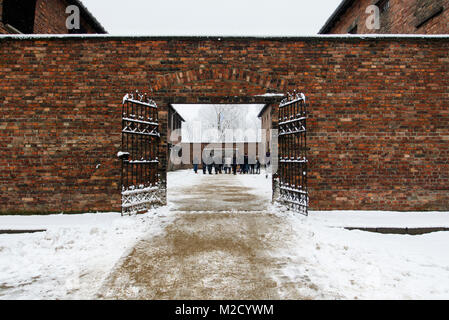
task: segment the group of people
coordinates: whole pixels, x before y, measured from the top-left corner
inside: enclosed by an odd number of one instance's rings
[[[261,163],[257,157],[254,161],[250,161],[249,156],[245,155],[240,164],[236,156],[232,158],[226,158],[222,161],[212,160],[212,163],[206,164],[203,159],[202,164],[202,168],[203,174],[213,174],[213,170],[217,174],[232,174],[236,175],[237,173],[244,174],[260,174]],[[194,161],[193,169],[196,174],[198,173],[199,165],[197,161]]]

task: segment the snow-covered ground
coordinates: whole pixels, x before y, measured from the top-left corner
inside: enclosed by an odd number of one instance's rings
[[[277,212],[289,220],[295,236],[283,251],[278,253],[278,257],[285,258],[290,262],[284,268],[284,276],[295,282],[299,282],[305,278],[312,287],[299,287],[298,290],[308,297],[323,299],[449,299],[449,232],[437,232],[418,236],[385,234],[347,230],[333,226],[405,227],[434,226],[446,226],[449,222],[449,213],[429,213],[339,212],[311,212],[309,218],[295,216],[288,213]],[[431,222],[426,221],[426,214]]]
[[[283,218],[286,226],[285,246],[271,253],[282,262],[282,270],[270,276],[277,282],[296,284],[294,290],[306,298],[326,299],[449,299],[449,232],[438,232],[416,236],[383,234],[346,230],[341,227],[449,227],[449,212],[406,212],[351,212],[347,211],[311,212],[309,217],[298,216],[279,207],[271,206],[268,211]],[[0,299],[60,299],[93,298],[112,268],[133,246],[136,241],[145,235],[161,233],[172,221],[173,215],[168,206],[141,216],[122,217],[117,213],[39,216],[0,216],[0,230],[13,229],[17,230],[44,229],[48,231],[32,234],[0,234]],[[263,196],[267,202],[271,199],[271,180],[263,175],[235,176],[240,185],[250,188],[249,192]],[[184,187],[201,182],[202,174],[194,175],[191,170],[169,173],[168,188]],[[289,299],[289,292],[280,292],[281,297]]]
[[[132,217],[126,216],[121,218],[120,213],[107,213],[72,215],[29,216],[0,216],[0,230],[31,230],[46,229],[46,232],[27,234],[0,234],[0,299],[86,299],[93,298],[103,281],[120,257],[126,253],[142,235],[148,232],[159,233],[170,220],[170,214],[166,208],[145,215]]]

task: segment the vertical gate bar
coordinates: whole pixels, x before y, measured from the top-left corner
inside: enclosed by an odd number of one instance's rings
[[[307,134],[307,125],[306,127],[307,120],[307,116],[306,103],[304,100],[302,116],[305,118],[304,121],[304,126],[305,130],[303,138],[303,148],[304,146],[303,153],[303,160],[304,158],[307,162],[307,138],[306,140]],[[302,175],[303,179],[302,184],[302,189],[307,193],[308,193],[307,184],[307,179],[308,165],[305,161],[304,168]],[[307,200],[308,195],[307,194],[305,200],[306,198],[307,204],[308,202],[308,198]],[[307,210],[307,206],[306,209],[306,214],[308,214]],[[305,171],[306,175],[303,175]]]
[[[138,161],[140,161],[142,160],[141,154],[142,150],[142,137],[145,135],[141,134],[139,135],[138,136]],[[142,183],[142,172],[141,174],[142,167],[142,163],[140,162],[138,164],[138,187],[139,185],[139,188]],[[140,105],[139,104],[138,113],[138,117],[137,115],[138,120],[141,120],[141,116],[142,110],[144,106]],[[138,131],[143,133],[146,131],[144,130],[143,129],[143,124],[139,123],[139,129]]]
[[[142,134],[136,134],[136,161],[140,161],[140,142]],[[140,186],[140,172],[141,164],[138,162],[136,162],[136,188],[138,189]],[[140,104],[136,104],[136,120],[140,120],[140,111],[142,107]],[[137,129],[136,130],[137,133],[142,132],[142,124],[138,122],[136,124]]]
[[[293,160],[295,161],[294,164],[294,181],[295,187],[293,188],[297,190],[299,189],[298,184],[298,179],[299,167],[300,163],[298,161],[298,154],[300,133],[296,132],[294,135],[294,146],[295,144],[294,152],[294,156]],[[299,102],[296,102],[295,104],[293,116],[294,119],[297,119],[298,110],[299,106]],[[300,194],[296,192],[294,195],[295,202],[299,202],[300,198]],[[295,120],[295,129],[293,130],[297,131],[296,127],[299,127],[299,123],[298,120]],[[299,210],[299,205],[298,208]]]
[[[129,162],[126,162],[126,177],[125,190],[127,190],[129,185]],[[124,133],[126,141],[125,143],[126,145],[126,150],[123,151],[130,153],[129,152],[129,144],[128,133]],[[129,113],[129,103],[130,102],[126,101],[126,117],[128,117]],[[129,156],[128,159],[129,161]]]
[[[121,149],[123,152],[124,148],[124,134],[123,132],[125,123],[123,117],[124,119],[124,111],[125,105],[126,104],[122,103],[121,110],[122,123],[121,142]],[[120,191],[121,197],[123,197],[122,194],[123,190],[123,186],[124,180],[123,182],[124,176],[123,178],[124,164],[124,160],[122,157],[121,162],[121,170],[120,187]],[[121,205],[121,216],[123,216],[123,208]],[[120,200],[123,202],[123,199]]]
[[[150,154],[150,149],[151,137],[148,137],[147,139],[146,156],[149,161],[151,161],[152,160]],[[151,186],[151,165],[150,163],[147,167],[147,173],[146,171],[147,177],[147,185],[150,186]]]
[[[147,151],[146,149],[147,156],[146,156],[148,160],[151,160],[151,137],[148,137],[147,140]],[[147,182],[148,186],[151,186],[151,165],[148,165],[147,170]],[[152,121],[151,112],[151,108],[147,110],[148,112],[147,116],[147,121],[153,122]]]
[[[129,186],[129,155],[126,164],[126,177],[125,190],[128,190]],[[129,134],[125,132],[126,146],[126,148],[125,152],[128,152],[129,154]],[[129,103],[130,102],[126,101],[126,117],[130,116],[129,115]]]
[[[134,122],[130,122],[130,145],[129,144],[130,150],[130,175],[131,173],[130,180],[130,186],[134,185],[134,171],[133,162],[132,162],[134,159],[134,134],[131,133],[134,129]],[[131,102],[130,105],[131,108],[129,116],[132,120],[134,113],[134,102]]]
[[[143,150],[144,155],[144,159],[145,161],[149,161],[149,160],[147,156],[147,147],[148,137],[150,136],[145,136],[144,143],[144,152]],[[148,165],[145,165],[144,172],[144,187],[149,187],[147,179],[148,175],[147,173],[148,167]],[[149,109],[147,108],[145,108],[144,117],[144,121],[148,121],[148,118],[147,113]]]
[[[133,129],[134,133],[132,135],[132,146],[133,154],[132,161],[133,159],[132,168],[132,184],[134,187],[135,189],[136,183],[136,175],[137,177],[136,170],[136,163],[133,161],[136,160],[136,133],[135,135],[136,129],[136,124],[137,123],[133,122]],[[133,119],[135,119],[136,115],[136,108],[137,108],[135,103],[132,103],[132,111]]]
[[[142,173],[142,179],[141,179],[143,187],[145,188],[146,186],[146,178],[145,180],[146,173],[145,175],[146,167],[145,147],[146,137],[148,136],[144,135],[142,137],[142,142],[141,149],[142,147],[141,154],[141,158],[143,162],[141,171]],[[147,107],[145,106],[142,111],[141,119],[142,121],[146,121],[146,120],[145,116]],[[150,126],[145,124],[143,124],[144,128],[148,128],[147,131],[151,130],[150,129]]]
[[[296,168],[295,172],[296,178],[295,189],[298,190],[300,189],[300,184],[301,182],[300,177],[301,165],[300,161],[301,145],[301,134],[297,132],[296,137],[296,150],[295,154]],[[299,117],[301,105],[299,101],[296,105],[295,112],[295,118],[299,120],[295,122],[298,128],[300,127],[301,123],[299,119]],[[301,198],[301,194],[297,193],[295,198],[297,202],[300,202]]]
[[[140,172],[141,168],[141,164],[139,161],[141,160],[140,154],[141,150],[141,136],[142,138],[144,132],[142,126],[142,124],[138,122],[136,124],[138,128],[137,132],[142,134],[136,134],[136,159],[138,162],[136,162],[136,178],[137,182],[136,184],[137,188],[140,188],[141,182],[141,176]],[[138,104],[136,110],[136,119],[140,121],[140,114],[142,109],[142,105]]]
[[[293,139],[294,135],[290,134],[286,136],[288,136],[289,148],[288,147],[289,152],[288,159],[289,157],[288,168],[288,173],[289,187],[291,188],[293,184],[292,174],[293,176],[292,170],[293,166],[291,161],[294,149],[293,144]],[[288,114],[288,119],[286,120],[291,121],[292,119],[292,112],[293,104],[289,104],[287,108]],[[292,130],[293,123],[289,122],[290,130]]]
[[[294,137],[295,137],[294,141],[295,139],[294,161],[297,161],[298,159],[299,147],[300,143],[299,138],[300,140],[300,136],[299,134],[295,134]],[[295,189],[298,189],[298,172],[299,174],[298,166],[299,162],[295,162],[295,175],[294,179]],[[294,112],[294,118],[297,119],[298,117],[298,115],[299,103],[295,103]],[[298,126],[299,126],[299,122],[297,121],[295,121],[295,125]]]

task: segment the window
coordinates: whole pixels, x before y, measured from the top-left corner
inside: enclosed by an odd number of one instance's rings
[[[34,25],[36,4],[36,0],[4,0],[3,3],[3,17],[2,17],[4,24],[12,27],[22,33],[28,34],[32,34],[34,30]]]
[[[388,0],[381,0],[377,2],[376,5],[379,9],[381,14],[387,11],[390,7],[390,1]]]
[[[357,34],[358,32],[358,26],[356,25],[354,26],[349,29],[348,34]]]

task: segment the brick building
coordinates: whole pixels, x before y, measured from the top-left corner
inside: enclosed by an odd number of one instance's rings
[[[270,131],[272,128],[272,116],[271,118],[272,109],[270,105],[265,105],[259,113],[257,117],[261,119],[261,126],[262,132],[266,133],[265,134],[266,150],[268,152],[272,151],[271,150],[270,146],[271,142],[271,136]]]
[[[321,34],[345,34],[349,33],[354,34],[449,34],[449,0],[344,0],[338,7],[319,32]],[[369,5],[377,5],[379,9],[379,29],[373,29],[367,26],[366,22],[370,17],[371,11],[366,12]]]
[[[0,0],[0,34],[65,34],[69,33],[84,34],[92,33],[99,34],[103,34],[107,33],[97,20],[79,0]],[[76,5],[80,11],[80,28],[68,30],[66,24],[66,19],[70,15],[66,13],[66,8],[71,5]]]
[[[234,155],[238,158],[236,163],[241,164],[243,155],[251,155],[255,159],[259,158],[259,156],[263,156],[265,150],[265,145],[260,142],[244,142],[236,143],[237,142],[224,143],[216,142],[212,143],[206,142],[196,143],[186,142],[181,144],[184,150],[188,150],[188,158],[186,155],[183,160],[189,163],[183,166],[183,168],[192,168],[193,162],[198,162],[200,168],[202,168],[201,160],[203,153],[206,150],[211,157],[215,154],[218,160],[224,163],[227,155]],[[195,155],[199,155],[198,159],[195,159]],[[261,161],[264,161],[263,157],[261,157]]]
[[[174,145],[181,143],[182,139],[181,128],[182,130],[182,122],[185,122],[184,118],[183,118],[171,104],[168,109],[167,133],[168,141],[168,152],[170,153]],[[169,171],[176,170],[182,166],[175,165],[170,161],[169,157],[168,169]],[[174,135],[171,134],[176,131]]]

